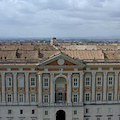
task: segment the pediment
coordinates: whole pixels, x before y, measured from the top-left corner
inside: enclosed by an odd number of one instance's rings
[[[83,62],[79,60],[74,59],[71,57],[62,53],[59,54],[50,58],[39,64],[39,66],[75,66],[84,67],[85,66]]]

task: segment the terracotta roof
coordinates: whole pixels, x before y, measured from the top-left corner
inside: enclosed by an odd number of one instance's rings
[[[105,53],[105,58],[108,59],[120,59],[120,51],[115,51],[117,50],[113,51],[103,51],[104,55]]]
[[[82,60],[87,59],[104,59],[104,55],[101,50],[91,50],[93,51],[89,50],[63,50],[65,51],[61,51],[69,56],[73,57],[77,59],[84,59]]]

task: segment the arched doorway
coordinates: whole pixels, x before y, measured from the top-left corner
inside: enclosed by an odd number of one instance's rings
[[[57,110],[56,116],[56,120],[65,120],[65,111],[61,110],[59,110],[58,112]]]
[[[67,95],[67,83],[65,78],[61,77],[60,77],[56,79],[55,84],[55,102],[58,103],[64,103],[66,101]]]

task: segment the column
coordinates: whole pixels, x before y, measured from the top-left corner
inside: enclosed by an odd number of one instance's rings
[[[43,74],[39,73],[39,82],[38,86],[39,84],[38,89],[39,87],[38,92],[38,103],[42,103],[42,75]]]
[[[117,95],[118,91],[118,73],[120,72],[115,72],[115,86],[114,84],[115,88],[115,95],[113,96],[115,96],[114,100],[117,101],[118,93]]]
[[[93,72],[92,73],[92,100],[94,103],[95,99],[95,74],[97,73]]]
[[[2,102],[5,102],[5,73],[0,74],[2,75]]]
[[[80,92],[79,91],[80,95],[80,99],[79,102],[82,103],[83,101],[83,94],[84,90],[83,92],[84,86],[84,82],[82,81],[84,81],[83,77],[84,73],[82,71],[80,74],[80,90],[79,88]]]
[[[71,72],[70,74],[69,72],[68,77],[67,90],[67,102],[70,103],[71,103]]]
[[[14,76],[14,101],[16,104],[17,100],[17,81],[16,77],[17,73],[14,72],[13,74]]]
[[[51,73],[51,103],[54,103],[55,101],[55,90],[54,77],[54,73]]]
[[[29,100],[29,83],[28,85],[29,81],[28,83],[28,77],[29,73],[25,73],[26,86],[26,101],[28,104]]]
[[[106,94],[107,90],[106,92],[107,80],[107,72],[104,72],[104,83],[103,96],[103,101],[106,101]]]

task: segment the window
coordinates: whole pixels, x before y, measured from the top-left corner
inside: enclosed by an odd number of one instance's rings
[[[24,94],[23,93],[19,93],[19,102],[24,102]]]
[[[120,91],[119,93],[119,101],[120,99]]]
[[[101,108],[97,108],[97,113],[101,113]]]
[[[98,120],[100,120],[100,118],[95,119]]]
[[[85,110],[85,113],[89,113],[89,109],[87,107]]]
[[[8,114],[11,114],[12,112],[12,110],[8,110]]]
[[[23,114],[23,110],[20,110],[20,114]]]
[[[73,87],[78,87],[78,85],[79,77],[73,77]]]
[[[62,101],[63,99],[63,94],[64,93],[60,92],[58,94],[58,101]]]
[[[110,76],[108,78],[108,85],[113,85],[113,78],[114,77]]]
[[[35,110],[32,110],[32,114],[35,114]]]
[[[112,94],[112,93],[108,93],[108,101],[112,101],[112,97],[113,99]]]
[[[31,87],[35,87],[36,85],[36,78],[35,77],[31,77],[30,80],[30,85]]]
[[[112,108],[108,108],[108,113],[112,113]]]
[[[73,101],[74,103],[78,102],[78,96],[79,95],[75,94],[73,96]]]
[[[102,86],[102,77],[97,77],[97,86]]]
[[[74,110],[74,115],[77,115],[77,110]]]
[[[13,94],[9,93],[7,95],[7,102],[12,102],[12,95]]]
[[[20,87],[24,87],[24,75],[23,77],[22,75],[18,77],[18,86]]]
[[[49,87],[49,78],[48,77],[44,77],[44,87]]]
[[[120,120],[120,116],[119,119]]]
[[[11,76],[7,76],[7,82],[6,80],[7,84],[7,87],[12,87],[12,77]]]
[[[49,103],[49,96],[50,95],[46,94],[44,96],[44,103]]]
[[[35,93],[31,93],[31,102],[36,102],[36,94]]]
[[[101,93],[97,93],[97,101],[101,101]]]
[[[86,77],[85,81],[85,85],[88,86],[90,86],[90,77]]]
[[[87,93],[85,95],[85,101],[90,101],[90,95],[91,94]]]
[[[6,120],[12,120],[14,119],[10,117]]]
[[[111,120],[111,117],[108,117],[108,120]]]
[[[89,118],[85,118],[85,120],[89,120]]]
[[[45,115],[48,115],[48,111],[45,111]]]

